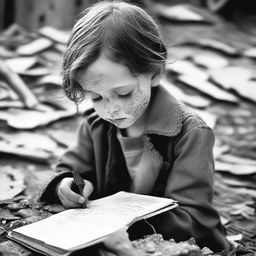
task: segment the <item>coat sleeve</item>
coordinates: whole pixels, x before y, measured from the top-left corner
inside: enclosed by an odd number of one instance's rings
[[[56,167],[56,172],[54,176],[48,181],[40,192],[37,200],[48,203],[58,203],[59,201],[56,194],[56,187],[59,182],[65,177],[72,177],[71,170],[77,171],[81,174],[83,178],[88,180],[95,184],[94,159],[93,148],[93,144],[90,132],[87,121],[84,121],[79,128],[77,138],[73,145],[67,150],[57,162]]]
[[[229,244],[225,238],[224,231],[218,213],[212,208],[213,188],[213,183],[214,163],[212,150],[214,142],[214,135],[209,127],[200,127],[192,128],[182,135],[178,136],[174,151],[174,155],[175,159],[168,178],[165,190],[165,196],[177,200],[179,204],[177,208],[152,218],[148,220],[154,227],[157,233],[162,234],[165,239],[169,239],[173,238],[177,241],[183,241],[188,239],[194,237],[199,246],[207,246],[214,251],[219,251],[229,248]]]

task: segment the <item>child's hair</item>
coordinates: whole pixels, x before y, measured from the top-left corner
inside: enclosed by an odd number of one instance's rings
[[[82,88],[74,78],[77,71],[85,69],[97,59],[103,51],[107,53],[109,58],[113,61],[125,64],[133,74],[139,74],[152,72],[157,75],[164,70],[167,54],[166,48],[161,40],[157,26],[152,17],[139,7],[128,3],[118,1],[110,2],[104,1],[91,6],[86,9],[74,26],[68,41],[68,46],[64,58],[63,69],[64,73],[63,80],[65,92],[68,98],[76,103],[81,102],[84,98],[84,94]]]

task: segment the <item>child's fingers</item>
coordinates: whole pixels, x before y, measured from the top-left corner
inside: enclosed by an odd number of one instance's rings
[[[72,178],[64,178],[61,182],[60,186],[59,187],[59,192],[58,190],[59,197],[62,203],[65,207],[78,207],[83,203],[85,202],[85,198],[71,190],[71,187],[73,180]]]
[[[66,198],[62,195],[60,193],[59,197],[62,204],[65,208],[77,208],[81,207],[81,204],[80,204],[76,202],[71,201]]]
[[[83,196],[85,199],[86,201],[88,198],[92,193],[94,188],[92,183],[90,181],[84,180],[85,184],[83,190]]]

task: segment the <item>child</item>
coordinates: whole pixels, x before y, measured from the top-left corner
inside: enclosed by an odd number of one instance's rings
[[[173,198],[179,202],[178,208],[149,219],[148,222],[166,239],[174,238],[177,242],[194,237],[200,247],[207,246],[214,251],[220,251],[229,247],[224,235],[224,231],[217,213],[212,207],[214,162],[212,152],[214,137],[212,130],[198,117],[161,87],[159,82],[163,74],[167,55],[166,49],[162,42],[155,22],[144,10],[131,4],[120,2],[101,2],[85,10],[75,25],[70,36],[66,53],[64,57],[64,88],[68,98],[78,104],[87,96],[92,102],[94,108],[86,111],[84,120],[79,130],[77,142],[63,156],[57,164],[57,169],[60,173],[47,185],[41,195],[41,199],[50,203],[59,200],[66,208],[79,207],[89,198],[93,199],[106,196],[121,190],[150,195]],[[131,227],[128,231],[131,239],[136,239],[152,232],[152,228],[143,220]],[[70,170],[79,171],[86,183],[82,196],[72,190],[73,179]]]

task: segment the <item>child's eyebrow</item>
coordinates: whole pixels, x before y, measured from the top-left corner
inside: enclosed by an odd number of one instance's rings
[[[138,83],[136,82],[134,83],[133,83],[125,85],[120,86],[113,88],[114,91],[118,91],[124,89],[129,89],[138,85]]]
[[[116,91],[118,91],[124,89],[129,89],[133,87],[136,87],[138,84],[138,82],[133,82],[135,83],[131,83],[129,84],[120,86],[112,88],[111,89],[111,90]],[[98,92],[93,91],[86,89],[84,89],[84,93],[95,93],[97,94]]]

